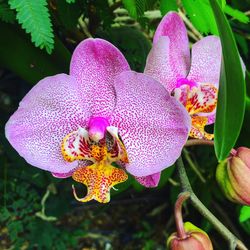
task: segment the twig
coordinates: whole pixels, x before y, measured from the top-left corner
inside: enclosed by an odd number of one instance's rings
[[[246,246],[233,234],[210,212],[198,198],[193,191],[191,186],[181,157],[177,160],[177,166],[180,180],[183,191],[184,192],[189,192],[190,194],[190,199],[192,204],[201,214],[203,216],[212,224],[215,228],[228,242],[231,250],[235,250],[237,245],[239,250],[247,250]]]
[[[214,146],[214,141],[201,139],[191,139],[187,141],[185,145],[185,147],[187,147],[199,145],[203,145]]]
[[[206,181],[202,174],[201,173],[198,168],[193,161],[190,156],[188,151],[185,149],[183,149],[183,152],[188,163],[192,169],[197,175],[201,181],[201,182],[206,183]]]

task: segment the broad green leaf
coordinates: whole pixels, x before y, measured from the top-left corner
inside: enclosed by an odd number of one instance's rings
[[[36,82],[49,75],[52,75],[63,72],[67,73],[68,71],[70,60],[70,53],[64,46],[59,39],[55,38],[55,48],[52,54],[50,55],[36,47],[31,43],[29,38],[27,34],[25,34],[23,30],[19,29],[14,25],[4,23],[0,21],[0,66],[7,68],[21,77],[32,84],[35,84]]]
[[[247,23],[249,22],[249,18],[248,17],[245,13],[231,7],[232,6],[226,5],[223,10],[224,12],[225,13],[231,16],[239,21],[243,23]]]
[[[242,206],[242,208],[240,210],[239,220],[241,223],[246,221],[250,219],[250,207],[248,206]]]
[[[234,37],[232,31],[226,18],[216,0],[210,0],[211,5],[215,16],[220,36],[222,46],[223,54],[219,89],[215,128],[215,152],[219,161],[221,161],[227,157],[234,146],[239,135],[243,121],[245,109],[245,85],[243,73],[239,55]]]
[[[16,17],[18,21],[22,26],[22,27],[26,32],[31,34],[31,39],[33,43],[34,43],[36,47],[40,47],[41,49],[45,48],[48,53],[51,54],[54,47],[54,36],[52,28],[52,24],[47,6],[47,0],[8,0],[12,10],[13,8],[18,12]]]
[[[160,10],[162,15],[165,15],[167,12],[172,11],[177,11],[178,9],[177,1],[175,0],[161,0],[160,3]]]
[[[15,15],[14,11],[10,9],[10,7],[7,3],[1,2],[0,3],[0,20],[1,20],[8,23],[14,23],[15,19]]]
[[[201,33],[206,34],[210,33],[218,35],[218,32],[216,24],[212,10],[208,0],[182,0],[183,5],[186,11],[188,16],[193,24]]]
[[[124,6],[128,11],[130,16],[136,19],[144,14],[146,2],[146,0],[122,0],[122,2]]]

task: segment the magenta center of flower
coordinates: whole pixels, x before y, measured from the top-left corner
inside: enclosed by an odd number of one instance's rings
[[[97,142],[104,138],[105,136],[106,130],[109,125],[110,125],[107,119],[102,117],[91,117],[88,124],[88,132],[90,139],[96,142]]]
[[[190,89],[197,86],[197,83],[193,81],[189,80],[186,78],[179,78],[177,81],[176,88],[178,88],[182,86],[183,85],[187,85],[191,88]]]

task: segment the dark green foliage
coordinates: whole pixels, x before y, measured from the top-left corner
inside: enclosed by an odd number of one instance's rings
[[[8,23],[14,23],[15,19],[15,15],[14,11],[11,10],[8,4],[3,1],[0,1],[0,20],[1,20]]]
[[[147,56],[151,48],[151,44],[148,40],[141,32],[134,28],[124,27],[120,27],[122,28],[116,28],[110,29],[105,32],[101,32],[97,33],[97,37],[98,36],[105,39],[109,41],[119,48],[123,54],[124,54],[130,65],[132,69],[136,71],[143,72],[146,61]]]
[[[37,1],[29,0],[9,0],[9,2],[11,9],[14,9],[18,12],[16,17],[18,21],[22,26],[22,27],[26,32],[31,34],[31,39],[35,46],[41,48],[45,48],[48,53],[51,54],[54,47],[54,36],[51,22],[50,17],[47,6],[47,0],[35,0]]]
[[[160,0],[160,10],[163,16],[169,11],[177,11],[178,9],[177,1],[175,0]]]

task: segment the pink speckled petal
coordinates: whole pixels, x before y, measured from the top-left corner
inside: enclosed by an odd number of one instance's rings
[[[142,185],[149,188],[157,187],[159,183],[161,174],[160,172],[158,173],[156,173],[148,176],[140,177],[135,177],[136,180]]]
[[[78,95],[81,91],[79,84],[75,81],[74,77],[63,74],[59,74],[54,76],[48,77],[38,82],[23,99],[20,103],[18,110],[12,115],[6,125],[6,136],[10,143],[17,151],[29,164],[42,169],[57,173],[68,173],[77,166],[77,162],[69,163],[64,160],[61,153],[61,144],[64,137],[69,133],[78,129],[78,126],[85,127],[87,123],[86,119],[90,116],[89,110],[84,100]]]
[[[76,169],[71,170],[70,172],[64,173],[51,173],[53,177],[57,178],[62,179],[66,178],[71,177],[75,170]]]
[[[170,56],[170,42],[168,37],[160,37],[159,41],[154,45],[148,55],[146,64],[144,72],[148,75],[151,76],[162,84],[167,90],[171,92],[175,87],[178,79],[179,78],[177,73],[175,72],[171,66]]]
[[[159,172],[167,167],[172,165],[180,155],[182,149],[187,139],[191,123],[189,115],[182,104],[169,95],[169,94],[161,84],[152,78],[144,74],[129,71],[121,73],[115,80],[115,87],[117,98],[117,104],[111,119],[111,125],[116,126],[127,150],[129,162],[126,166],[127,171],[133,175],[139,177],[151,175]]]
[[[97,116],[109,116],[115,105],[115,100],[113,84],[114,76],[123,71],[129,70],[129,66],[126,60],[120,51],[110,43],[101,39],[86,39],[77,46],[73,54],[70,66],[70,75],[74,75],[81,85],[83,98],[90,101],[90,109]]]
[[[176,82],[178,78],[182,78],[187,76],[190,66],[190,55],[187,31],[184,24],[182,20],[178,14],[174,12],[169,12],[162,20],[158,26],[154,36],[153,44],[154,44],[146,64],[145,73],[150,75],[162,83],[170,92],[175,86]],[[163,40],[162,37],[166,37]]]
[[[195,82],[200,83],[210,83],[214,84],[218,88],[220,74],[221,60],[222,52],[220,40],[217,36],[207,36],[199,41],[193,45],[192,50],[192,59],[191,68],[187,78]]]

